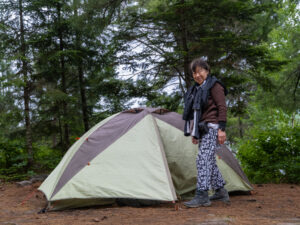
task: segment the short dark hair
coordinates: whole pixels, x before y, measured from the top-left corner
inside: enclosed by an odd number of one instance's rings
[[[206,70],[210,73],[210,67],[207,62],[200,58],[197,58],[195,59],[191,62],[190,67],[192,72],[195,72],[197,67],[198,67],[202,68]]]

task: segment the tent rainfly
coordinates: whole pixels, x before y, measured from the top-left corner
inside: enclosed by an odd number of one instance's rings
[[[184,122],[180,114],[159,108],[136,108],[112,115],[94,126],[71,146],[58,165],[41,185],[38,189],[44,193],[48,201],[48,209],[54,210],[112,203],[117,199],[136,199],[166,201],[175,201],[180,196],[181,198],[193,192],[196,187],[196,164],[197,146],[191,143],[191,138],[183,135]],[[226,146],[222,145],[217,151],[217,164],[226,182],[227,191],[248,191],[252,189],[251,185],[234,156]]]

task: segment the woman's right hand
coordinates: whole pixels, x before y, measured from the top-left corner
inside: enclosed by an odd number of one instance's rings
[[[198,144],[199,142],[196,138],[192,137],[192,143],[194,144]]]

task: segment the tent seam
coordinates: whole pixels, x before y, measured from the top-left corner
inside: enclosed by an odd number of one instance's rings
[[[161,138],[160,137],[160,133],[158,127],[158,126],[155,119],[152,114],[150,114],[153,121],[156,133],[156,134],[160,148],[161,154],[162,154],[163,162],[165,166],[166,172],[168,179],[168,183],[174,200],[177,200],[177,198],[173,182],[171,176],[169,167],[167,161],[164,149]]]

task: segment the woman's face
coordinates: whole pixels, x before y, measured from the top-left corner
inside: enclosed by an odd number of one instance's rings
[[[194,71],[193,73],[193,77],[195,81],[196,82],[201,85],[206,79],[209,72],[205,69],[201,67],[196,67],[195,73]]]

